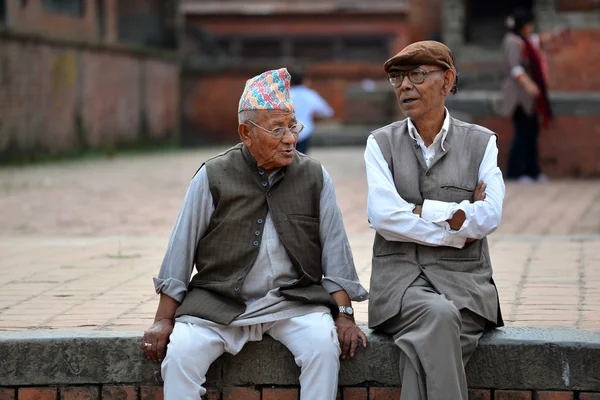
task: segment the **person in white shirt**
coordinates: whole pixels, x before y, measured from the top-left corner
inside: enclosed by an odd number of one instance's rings
[[[498,152],[495,134],[484,127],[463,122],[451,117],[444,105],[446,96],[457,91],[454,59],[449,49],[439,42],[425,41],[411,44],[383,65],[394,90],[401,110],[407,118],[374,131],[368,138],[365,154],[368,189],[368,216],[371,226],[376,232],[373,251],[369,309],[369,325],[372,329],[391,334],[400,351],[401,396],[403,400],[456,400],[468,398],[465,367],[485,329],[503,325],[496,286],[493,280],[486,237],[495,230],[500,222],[505,188],[501,172],[497,165]]]
[[[330,106],[317,92],[306,85],[304,81],[304,77],[301,72],[297,71],[291,74],[291,82],[290,95],[295,107],[297,119],[304,124],[304,130],[300,133],[296,146],[296,150],[302,153],[307,154],[309,147],[310,139],[315,127],[315,120],[322,119],[328,119],[334,116],[334,111]]]

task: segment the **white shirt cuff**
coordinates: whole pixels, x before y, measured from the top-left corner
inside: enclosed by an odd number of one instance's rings
[[[466,238],[456,235],[456,231],[448,231],[448,230],[444,232],[444,237],[443,237],[441,245],[443,246],[447,246],[457,248],[463,248],[466,242]]]
[[[421,212],[421,217],[427,221],[438,224],[447,220],[451,217],[454,211],[456,204],[441,201],[431,200],[426,199],[423,204]]]

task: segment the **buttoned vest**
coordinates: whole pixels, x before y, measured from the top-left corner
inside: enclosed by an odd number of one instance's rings
[[[296,152],[293,162],[282,170],[270,185],[266,171],[258,168],[247,147],[239,144],[206,162],[205,166],[215,209],[210,219],[207,233],[199,240],[195,260],[197,272],[190,282],[186,296],[176,312],[176,316],[190,315],[227,325],[244,312],[246,306],[241,294],[245,279],[258,255],[267,212],[269,212],[279,238],[299,277],[297,281],[280,289],[281,295],[292,300],[298,300],[308,304],[320,304],[329,306],[333,314],[337,313],[337,306],[330,294],[321,286],[322,272],[321,264],[320,217],[320,198],[323,185],[323,174],[321,165],[311,158]]]
[[[503,325],[496,288],[493,280],[487,238],[468,243],[461,249],[444,246],[435,247],[406,242],[389,241],[376,233],[373,247],[372,270],[369,306],[369,326],[375,328],[399,313],[404,292],[420,274],[424,274],[438,292],[444,294],[459,309],[466,308],[485,318],[492,325],[499,326]],[[422,204],[425,199],[459,203],[464,200],[473,201],[473,194],[478,181],[478,171],[492,132],[480,126],[467,123],[451,118],[448,132],[444,145],[444,150],[440,149],[428,168],[425,162],[420,147],[409,134],[406,120],[396,122],[372,132],[392,173],[396,189],[402,198],[411,203]]]

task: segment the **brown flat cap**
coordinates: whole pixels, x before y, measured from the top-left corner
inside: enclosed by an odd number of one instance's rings
[[[434,41],[421,41],[410,44],[396,55],[384,63],[384,71],[388,74],[393,67],[416,67],[420,65],[437,65],[447,69],[451,69],[456,71],[452,54],[449,48],[440,42]]]

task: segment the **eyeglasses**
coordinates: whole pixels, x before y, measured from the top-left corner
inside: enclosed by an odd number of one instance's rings
[[[257,124],[252,121],[248,121],[253,125],[271,134],[275,138],[279,138],[283,137],[288,130],[289,130],[291,134],[296,138],[304,128],[303,124],[299,122],[291,127],[287,128],[283,127],[279,127],[269,130]]]
[[[429,73],[437,72],[441,72],[445,71],[440,69],[427,71],[417,68],[409,71],[394,71],[388,75],[388,80],[391,86],[397,88],[401,86],[405,76],[408,76],[408,79],[414,84],[422,84]]]

